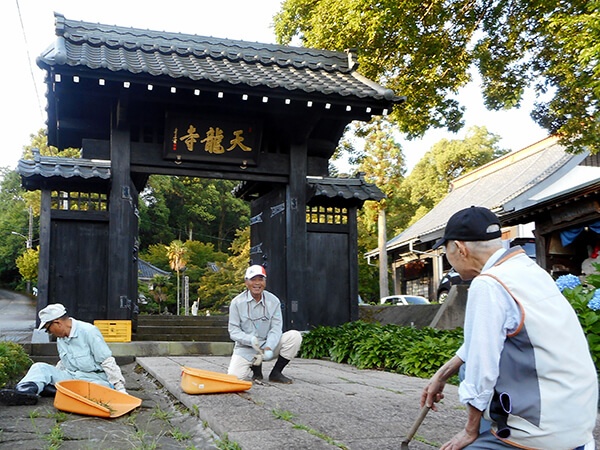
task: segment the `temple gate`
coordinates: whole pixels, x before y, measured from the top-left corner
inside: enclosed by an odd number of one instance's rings
[[[220,39],[72,21],[56,13],[56,40],[38,59],[38,65],[46,71],[48,110],[48,143],[61,149],[69,147],[81,148],[82,159],[41,157],[18,162],[24,188],[42,190],[38,309],[60,300],[74,316],[83,320],[131,318],[133,302],[137,298],[138,196],[152,174],[241,180],[238,194],[251,202],[253,224],[251,230],[252,262],[268,265],[270,289],[282,299],[286,328],[306,329],[320,324],[333,325],[357,318],[358,276],[356,240],[356,212],[365,200],[381,200],[382,192],[361,178],[339,179],[328,177],[328,162],[347,124],[353,120],[367,121],[374,115],[384,115],[404,99],[359,74],[351,52],[344,53]]]

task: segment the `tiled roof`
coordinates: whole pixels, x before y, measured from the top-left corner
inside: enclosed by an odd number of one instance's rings
[[[55,14],[57,41],[38,58],[38,64],[42,67],[61,65],[84,67],[91,69],[108,69],[115,72],[145,73],[155,76],[166,76],[176,79],[207,80],[214,83],[225,82],[235,85],[261,86],[303,91],[307,93],[336,94],[346,97],[369,98],[399,103],[404,98],[395,95],[392,90],[383,87],[361,76],[349,63],[349,57],[346,53],[269,44],[265,44],[115,26],[68,20],[63,15]]]
[[[400,234],[388,241],[386,246],[389,251],[415,240],[422,242],[433,242],[441,237],[445,226],[450,216],[459,210],[473,205],[488,207],[500,217],[510,211],[504,211],[504,204],[549,178],[572,159],[574,155],[565,153],[564,148],[556,143],[556,139],[549,138],[534,145],[504,156],[455,180],[451,192],[421,219]]]
[[[308,177],[307,182],[309,186],[314,192],[313,196],[318,197],[335,198],[347,200],[357,200],[361,203],[368,200],[378,201],[386,197],[385,195],[375,184],[367,183],[361,175],[359,178],[344,178],[322,177]]]
[[[83,180],[97,181],[101,180],[110,181],[110,161],[73,158],[53,157],[40,156],[39,152],[34,152],[34,160],[19,159],[17,167],[17,171],[22,178],[25,186],[28,180],[32,181],[41,179],[46,180],[57,179],[76,178]]]
[[[138,262],[138,278],[145,279],[150,279],[156,274],[164,276],[170,276],[170,272],[162,270],[143,260],[139,259]]]

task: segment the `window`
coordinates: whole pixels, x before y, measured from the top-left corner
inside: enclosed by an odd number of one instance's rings
[[[108,209],[107,195],[99,193],[71,192],[57,191],[53,191],[51,195],[51,209],[62,210],[98,211],[107,211]]]

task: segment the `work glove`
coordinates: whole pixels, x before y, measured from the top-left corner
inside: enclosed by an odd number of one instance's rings
[[[252,347],[253,347],[257,352],[262,353],[262,351],[260,347],[260,342],[256,336],[253,336],[251,340]]]
[[[274,355],[272,350],[265,350],[264,353],[264,360],[267,361],[272,360]]]

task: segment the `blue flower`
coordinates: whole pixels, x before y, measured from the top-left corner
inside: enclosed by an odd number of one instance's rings
[[[577,276],[570,274],[566,275],[561,275],[556,281],[557,286],[561,292],[567,288],[572,289],[581,284],[580,280]]]
[[[594,294],[593,298],[589,301],[587,306],[591,309],[595,311],[596,311],[600,310],[600,289],[597,289],[594,293]]]

